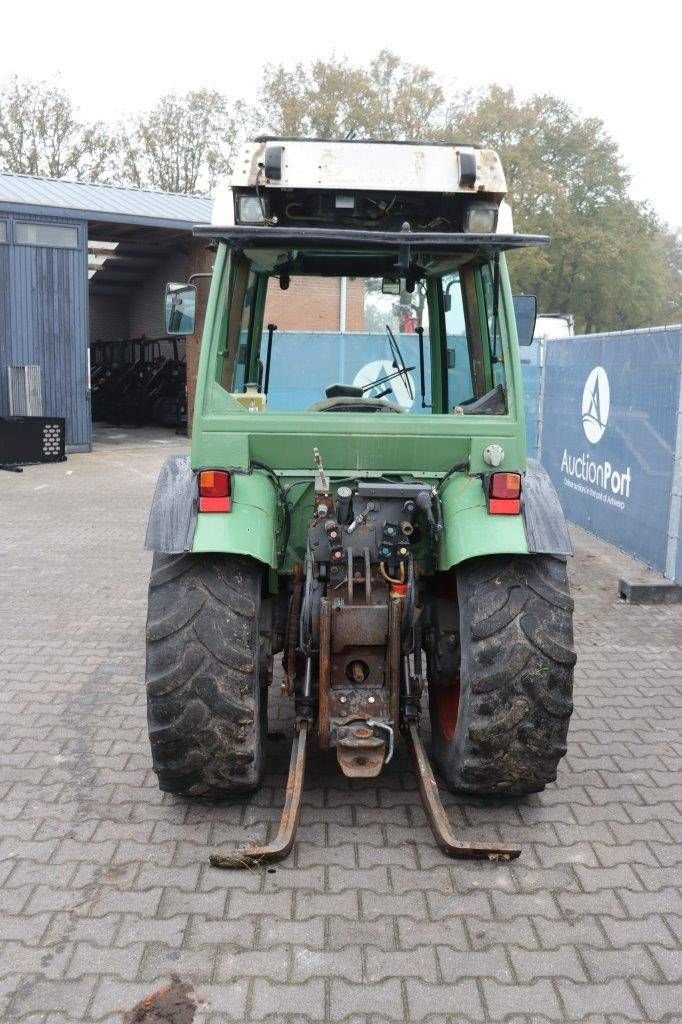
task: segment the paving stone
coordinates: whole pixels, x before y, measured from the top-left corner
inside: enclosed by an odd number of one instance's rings
[[[424,983],[420,981],[408,979],[406,983],[407,1000],[409,1012],[408,1020],[412,1022],[426,1020],[433,1014],[443,1013],[456,1019],[484,1020],[484,1013],[478,989],[475,982],[470,979],[464,979],[454,983],[437,985]]]
[[[46,1007],[53,1011],[62,1011],[73,1019],[82,1020],[98,981],[94,976],[65,980],[49,980],[37,976],[23,982],[17,989],[7,1019],[18,1019],[31,1012],[44,1013]]]
[[[404,1020],[404,1008],[400,981],[395,978],[386,982],[374,984],[352,984],[339,979],[332,980],[330,988],[330,1017],[332,1021],[342,1020],[350,1013],[378,1013],[391,1020]]]
[[[556,950],[546,950],[528,951],[510,947],[509,954],[516,975],[521,982],[531,982],[543,978],[554,978],[565,977],[580,982],[587,981],[587,976],[574,947],[564,946]]]
[[[589,1013],[602,1012],[612,1014],[622,1014],[635,1020],[641,1019],[641,1012],[632,991],[623,980],[612,980],[596,984],[578,984],[572,981],[566,981],[559,979],[556,984],[571,1020],[579,1020]]]
[[[318,977],[342,978],[352,982],[359,982],[363,981],[362,957],[360,947],[352,946],[338,951],[324,952],[298,945],[294,948],[291,972],[291,978],[294,983]],[[391,971],[392,976],[397,972]]]
[[[319,917],[308,919],[304,921],[284,921],[273,918],[259,918],[258,923],[258,945],[264,949],[275,948],[282,944],[289,944],[295,947],[300,946],[307,948],[321,949],[325,947],[325,918]]]
[[[396,948],[396,932],[393,919],[379,918],[369,921],[352,920],[344,918],[330,917],[329,922],[329,944],[331,949],[340,949],[356,944],[377,946],[386,950],[392,950]]]
[[[68,459],[78,479],[78,496],[62,465],[38,466],[0,490],[4,563],[0,581],[0,766],[0,897],[1,931],[0,1018],[30,1024],[120,1023],[121,1014],[178,973],[201,1001],[196,1024],[250,1020],[278,1024],[384,1024],[398,1020],[443,1024],[552,1024],[628,1024],[675,1020],[681,1005],[679,951],[682,940],[680,771],[682,702],[682,636],[677,608],[623,606],[614,593],[626,557],[575,530],[576,556],[569,565],[576,602],[576,710],[557,784],[521,802],[483,801],[442,793],[459,837],[521,843],[522,859],[512,864],[446,861],[432,839],[404,750],[380,779],[351,783],[339,774],[333,757],[313,749],[307,776],[302,822],[293,853],[281,866],[227,874],[208,867],[208,851],[274,833],[286,777],[293,708],[273,688],[270,727],[284,730],[286,742],[269,742],[265,785],[253,799],[215,808],[159,793],[149,760],[145,721],[143,628],[150,556],[142,551],[146,514],[161,460],[184,445],[176,438],[163,445],[134,443]],[[19,571],[41,581],[40,589],[17,590],[11,581]],[[32,487],[38,478],[49,486],[50,502],[37,501]],[[21,519],[14,514],[16,496],[23,500]]]
[[[588,946],[581,949],[581,955],[591,980],[595,982],[602,982],[611,979],[624,979],[638,977],[642,979],[655,980],[659,977],[659,971],[652,958],[657,952],[663,954],[667,952],[659,947],[653,946],[649,948],[634,945],[628,948],[617,950],[596,950]]]
[[[144,947],[143,943],[132,943],[123,948],[114,948],[110,946],[100,946],[87,942],[80,942],[76,944],[66,973],[67,977],[78,978],[85,975],[113,974],[125,980],[135,980],[143,957]]]
[[[513,979],[508,959],[505,955],[504,950],[500,947],[483,951],[461,951],[447,947],[439,946],[437,950],[439,964],[443,980],[447,982],[454,982],[463,977],[495,978],[503,982],[511,982]],[[535,954],[525,954],[531,956]]]
[[[221,983],[233,981],[241,977],[267,978],[271,983],[284,982],[288,981],[290,957],[287,949],[282,946],[265,952],[256,951],[240,952],[223,951],[218,953],[215,980]]]
[[[660,914],[652,914],[641,919],[625,918],[620,920],[605,916],[599,920],[608,938],[610,944],[617,949],[622,949],[637,943],[659,944],[665,947],[675,946],[676,940],[669,927],[670,923],[668,918],[664,919]]]
[[[650,948],[650,952],[657,966],[661,973],[667,981],[682,983],[682,950],[678,949],[670,950],[664,949],[653,944]],[[648,974],[642,971],[636,972],[640,977],[649,978]]]
[[[275,1010],[280,1014],[303,1013],[314,1020],[323,1020],[325,1015],[325,987],[321,980],[313,980],[296,985],[288,984],[274,984],[268,979],[256,979],[253,988],[251,1015],[256,1019],[265,1018]]]

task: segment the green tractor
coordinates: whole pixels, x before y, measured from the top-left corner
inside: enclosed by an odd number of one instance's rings
[[[496,152],[476,146],[261,138],[242,146],[229,190],[215,201],[214,223],[194,229],[216,252],[203,334],[189,457],[170,457],[159,476],[145,546],[154,551],[147,626],[148,719],[153,765],[163,792],[216,800],[254,792],[265,769],[268,695],[275,656],[283,652],[284,690],[295,706],[295,731],[282,821],[273,843],[213,856],[212,863],[227,868],[285,856],[291,848],[298,819],[307,746],[313,733],[321,749],[332,748],[346,777],[375,777],[403,741],[410,750],[431,828],[445,854],[510,859],[520,851],[504,846],[459,843],[447,820],[419,733],[423,693],[428,690],[432,761],[447,788],[478,796],[516,796],[539,791],[555,779],[571,716],[574,649],[566,557],[572,549],[557,496],[542,466],[527,458],[519,346],[532,341],[536,300],[511,294],[505,252],[548,242],[547,237],[514,235],[503,170]],[[195,292],[192,285],[170,284],[165,295],[168,333],[186,334],[194,330]]]

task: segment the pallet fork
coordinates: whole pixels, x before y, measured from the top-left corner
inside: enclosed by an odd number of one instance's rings
[[[296,733],[292,749],[283,809],[276,837],[271,844],[254,844],[223,853],[215,853],[210,856],[210,864],[216,868],[231,869],[243,868],[283,860],[291,851],[299,822],[310,724],[307,719],[296,723]],[[446,856],[461,859],[487,859],[493,861],[507,861],[515,859],[520,855],[520,849],[500,844],[464,843],[456,838],[439,795],[437,784],[415,722],[406,725],[405,734],[412,759],[423,805],[429,824],[438,845]]]

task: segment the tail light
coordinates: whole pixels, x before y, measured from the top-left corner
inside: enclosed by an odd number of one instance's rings
[[[231,483],[230,474],[223,470],[201,470],[198,475],[199,497],[199,512],[231,512]]]
[[[498,472],[490,475],[488,489],[488,510],[490,514],[515,515],[520,513],[521,475],[517,473]]]

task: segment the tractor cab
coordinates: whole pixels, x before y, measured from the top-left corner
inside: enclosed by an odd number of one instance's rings
[[[329,142],[264,138],[244,145],[238,157],[231,185],[216,200],[212,226],[196,228],[196,234],[222,241],[229,253],[231,278],[225,344],[217,348],[214,377],[235,403],[258,412],[501,415],[509,411],[510,327],[502,289],[501,254],[508,249],[547,241],[543,238],[514,235],[503,170],[496,152],[474,146],[360,142]],[[532,324],[527,316],[524,334],[532,340]],[[517,298],[533,304],[532,296]]]

